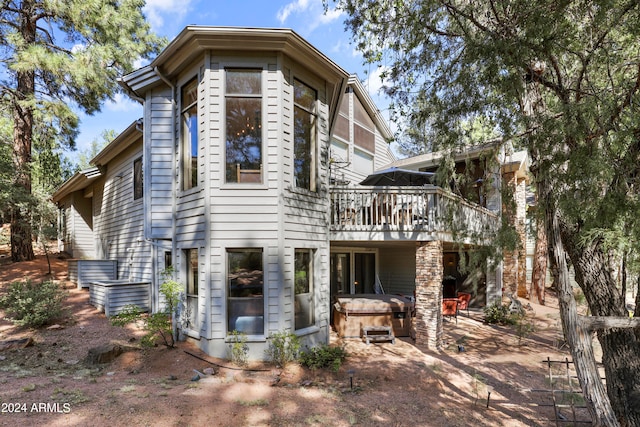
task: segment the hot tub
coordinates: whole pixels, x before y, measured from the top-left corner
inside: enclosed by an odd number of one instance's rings
[[[414,303],[407,298],[395,295],[367,294],[360,294],[356,295],[335,295],[333,323],[335,329],[340,337],[362,337],[362,327],[369,326],[391,326],[395,336],[401,337],[410,336],[411,323],[414,310]]]
[[[100,310],[105,312],[105,316],[110,316],[120,313],[124,306],[131,304],[138,306],[142,312],[146,312],[150,311],[150,293],[151,283],[142,281],[138,282],[126,280],[103,280],[90,282],[90,303]]]

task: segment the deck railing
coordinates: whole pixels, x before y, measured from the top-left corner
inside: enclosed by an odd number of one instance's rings
[[[333,187],[330,192],[331,202],[331,231],[418,231],[451,233],[466,238],[473,236],[484,238],[490,233],[496,230],[498,225],[498,216],[489,210],[435,186],[411,187]]]

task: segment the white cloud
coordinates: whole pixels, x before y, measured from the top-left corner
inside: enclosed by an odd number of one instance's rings
[[[382,74],[389,69],[385,66],[381,66],[369,73],[367,79],[363,82],[363,86],[367,89],[368,93],[373,97],[375,97],[380,94],[382,87],[388,84],[388,80],[382,78]]]
[[[310,6],[309,0],[296,0],[290,3],[289,3],[280,9],[277,13],[277,17],[278,21],[282,24],[287,20],[289,16],[293,13],[305,12]]]
[[[190,4],[192,0],[147,0],[143,10],[153,30],[160,33],[165,23],[165,17],[167,17],[172,25],[177,22],[181,22],[190,10]]]
[[[326,13],[323,12],[319,19],[322,24],[328,24],[339,19],[343,14],[344,13],[340,10],[336,9],[331,9],[326,11]]]
[[[140,104],[126,96],[121,93],[116,93],[113,100],[107,101],[105,104],[105,109],[109,111],[118,112],[132,112],[136,111],[139,112],[140,108]]]
[[[299,21],[300,27],[304,28],[304,32],[308,34],[320,26],[330,24],[337,20],[342,16],[343,12],[336,9],[330,9],[325,12],[324,6],[322,0],[295,0],[282,7],[277,13],[277,18],[282,26],[290,18],[295,18]]]

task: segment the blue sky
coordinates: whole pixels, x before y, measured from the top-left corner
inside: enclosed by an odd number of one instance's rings
[[[358,75],[384,115],[387,102],[383,95],[379,95],[380,80],[375,68],[362,65],[362,57],[350,42],[351,35],[344,30],[345,15],[332,9],[325,15],[322,0],[147,0],[145,11],[148,20],[155,32],[171,40],[187,25],[291,28],[347,71]],[[90,116],[81,115],[80,133],[76,142],[77,150],[84,150],[107,129],[112,129],[119,133],[136,119],[142,116],[142,106],[124,96],[118,96],[115,102],[107,102],[100,113]]]

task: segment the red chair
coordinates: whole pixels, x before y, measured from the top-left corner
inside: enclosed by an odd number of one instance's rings
[[[467,317],[469,317],[469,307],[471,298],[471,294],[469,293],[463,292],[459,292],[457,293],[458,305],[458,310],[466,310],[467,312]]]
[[[455,317],[457,325],[458,298],[443,298],[442,303],[442,313],[443,317]]]

